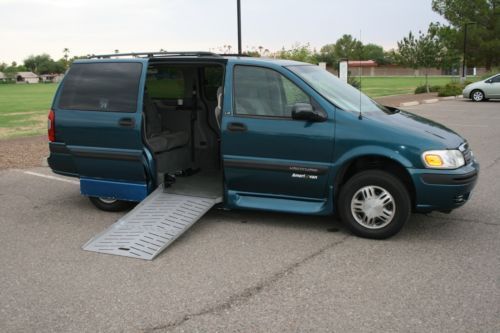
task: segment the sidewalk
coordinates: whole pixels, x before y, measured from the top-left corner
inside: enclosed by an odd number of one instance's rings
[[[423,94],[412,94],[400,95],[386,96],[375,98],[376,101],[383,105],[395,107],[401,106],[401,103],[406,103],[415,101],[420,104],[426,100],[431,100],[438,99],[437,93],[425,93]]]

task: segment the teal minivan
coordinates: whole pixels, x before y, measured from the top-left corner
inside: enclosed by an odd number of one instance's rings
[[[159,186],[174,186],[178,183],[195,191],[216,191],[221,194],[223,207],[229,209],[254,209],[305,214],[336,215],[357,235],[370,238],[387,238],[398,232],[413,212],[450,211],[466,203],[478,178],[479,167],[465,139],[443,125],[398,109],[380,105],[318,66],[294,61],[221,55],[205,52],[178,52],[95,56],[74,62],[57,90],[49,116],[48,130],[50,151],[48,163],[55,173],[79,178],[81,191],[100,209],[115,211],[128,208],[132,202],[140,202]]]

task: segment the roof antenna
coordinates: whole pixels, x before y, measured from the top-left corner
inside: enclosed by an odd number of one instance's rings
[[[361,82],[362,84],[361,76],[363,68],[361,63],[363,47],[361,43],[361,30],[360,28],[359,39],[360,44],[359,47],[359,51],[358,56],[359,60],[358,62],[359,68],[358,66],[358,71],[359,89],[358,87],[359,93],[359,114],[358,119],[361,120],[363,119],[362,114],[362,101]]]

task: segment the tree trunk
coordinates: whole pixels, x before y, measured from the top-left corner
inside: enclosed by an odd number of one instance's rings
[[[428,81],[428,68],[425,68],[425,80],[426,90],[428,94],[430,91]]]

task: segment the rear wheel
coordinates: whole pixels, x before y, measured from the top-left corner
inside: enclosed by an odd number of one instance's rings
[[[471,93],[471,99],[476,102],[480,102],[485,100],[485,98],[484,93],[480,90],[473,90]]]
[[[118,200],[112,198],[96,197],[89,197],[89,200],[98,208],[104,211],[115,212],[123,211],[129,209],[132,205],[132,203],[130,202]]]
[[[392,236],[400,230],[410,217],[411,211],[411,200],[408,191],[402,182],[395,177],[385,172],[377,170],[368,170],[356,174],[343,185],[340,194],[338,204],[338,210],[342,220],[351,230],[355,234],[362,237],[378,239],[384,239]]]

